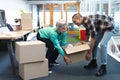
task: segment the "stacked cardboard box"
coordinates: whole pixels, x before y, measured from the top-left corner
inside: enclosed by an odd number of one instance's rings
[[[72,63],[78,62],[84,60],[85,60],[85,56],[87,52],[90,48],[88,44],[89,43],[83,42],[79,42],[71,44],[73,46],[68,46],[70,47],[66,46],[63,48],[67,56],[71,59]]]
[[[33,30],[32,23],[33,22],[32,19],[32,14],[30,13],[25,13],[21,14],[21,22],[22,30]]]
[[[23,64],[19,64],[19,72],[20,78],[21,76],[24,80],[35,79],[33,78],[38,78],[46,76],[48,76],[48,65],[47,67],[48,63],[48,60],[46,59],[42,62],[36,62]]]
[[[40,41],[23,41],[19,42],[16,42],[16,46],[15,44],[16,50],[15,49],[16,54],[16,58],[19,64],[19,75],[25,80],[27,80],[41,77],[46,76],[48,76],[48,61],[49,60],[45,59],[45,52],[46,54],[45,47],[45,43],[44,43]]]

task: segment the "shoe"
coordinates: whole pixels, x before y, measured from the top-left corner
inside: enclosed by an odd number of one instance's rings
[[[102,65],[100,68],[100,69],[96,74],[96,76],[102,76],[106,74],[107,73],[106,69],[106,65]]]
[[[90,63],[89,64],[84,66],[85,69],[97,68],[97,64],[96,59],[92,59]]]
[[[50,63],[50,65],[55,66],[59,66],[60,64],[56,62],[52,62],[54,63]]]
[[[51,68],[50,70],[49,68],[48,73],[51,74],[52,72]]]

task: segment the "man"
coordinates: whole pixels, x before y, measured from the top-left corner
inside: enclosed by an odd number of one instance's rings
[[[57,62],[55,61],[57,58],[59,53],[60,54],[63,56],[63,57],[66,63],[69,64],[71,63],[70,59],[66,56],[62,48],[62,46],[65,46],[66,44],[66,38],[67,32],[66,34],[67,27],[67,23],[63,20],[58,20],[56,24],[56,27],[51,27],[51,26],[40,29],[37,34],[37,39],[42,41],[46,43],[46,47],[48,48],[46,55],[47,60],[48,58],[49,64],[49,71],[51,71],[51,64],[55,64]]]
[[[79,26],[82,25],[86,28],[86,32],[87,40],[87,42],[90,36],[91,38],[90,45],[90,49],[86,55],[86,59],[89,60],[91,59],[91,53],[92,55],[92,59],[89,64],[84,66],[84,68],[89,69],[93,68],[97,68],[97,49],[98,49],[101,55],[101,64],[100,68],[96,74],[96,76],[101,76],[105,74],[106,74],[107,70],[106,71],[107,59],[107,44],[111,37],[113,33],[113,19],[108,16],[104,15],[100,15],[96,14],[97,15],[91,15],[87,17],[82,17],[82,14],[81,16],[78,12],[77,14],[74,14],[72,18],[73,22],[74,23]],[[98,46],[99,44],[99,48]]]

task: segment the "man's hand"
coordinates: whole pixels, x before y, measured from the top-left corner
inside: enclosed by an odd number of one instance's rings
[[[90,52],[88,52],[85,57],[86,57],[86,60],[90,61],[91,60],[91,56],[92,57]]]
[[[68,56],[64,56],[64,60],[66,63],[67,64],[71,64],[71,61],[69,57]]]

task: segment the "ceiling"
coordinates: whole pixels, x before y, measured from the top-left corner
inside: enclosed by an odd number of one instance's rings
[[[81,0],[27,0],[29,4],[41,4],[52,3],[63,4],[67,2],[77,2]]]
[[[76,2],[80,1],[78,2],[83,1],[90,1],[88,0],[27,0],[29,4],[45,4],[50,3],[48,4],[52,3],[63,4],[67,2]],[[116,3],[120,3],[120,0],[111,0],[112,2]],[[101,0],[105,3],[108,3],[110,1],[108,0]],[[97,0],[99,3],[100,0],[99,0]]]

